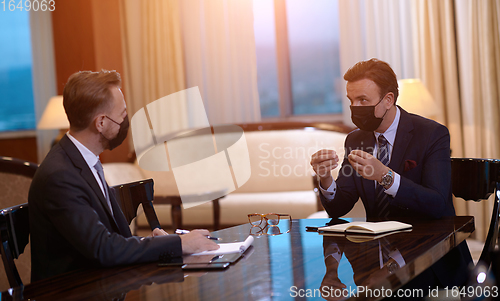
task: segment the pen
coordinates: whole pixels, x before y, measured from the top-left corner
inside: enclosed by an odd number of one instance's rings
[[[176,229],[175,232],[177,234],[181,234],[179,235],[190,233],[190,231],[188,230]],[[216,237],[209,236],[205,236],[209,239],[212,240],[220,240],[220,238]]]

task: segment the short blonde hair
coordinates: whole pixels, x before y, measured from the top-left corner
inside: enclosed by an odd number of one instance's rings
[[[357,81],[363,79],[368,79],[373,81],[379,88],[381,93],[381,97],[390,92],[394,93],[394,101],[395,103],[399,95],[398,88],[398,84],[396,75],[393,70],[388,63],[374,58],[366,61],[361,61],[357,63],[353,66],[345,73],[344,78],[346,81],[351,82]]]
[[[80,131],[88,127],[96,113],[100,111],[106,111],[110,109],[112,96],[110,89],[113,86],[121,86],[121,78],[119,73],[115,71],[102,70],[98,72],[84,71],[77,72],[71,75],[63,90],[63,105],[69,121],[71,130]]]

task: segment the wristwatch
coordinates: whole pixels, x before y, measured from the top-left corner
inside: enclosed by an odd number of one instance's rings
[[[393,259],[392,258],[384,265],[388,268],[387,269],[390,274],[394,273],[396,270],[400,268],[399,264]]]
[[[381,180],[379,183],[380,185],[384,187],[384,189],[388,189],[392,184],[394,179],[394,174],[392,170],[390,169],[388,169],[388,172],[384,175],[383,175]]]

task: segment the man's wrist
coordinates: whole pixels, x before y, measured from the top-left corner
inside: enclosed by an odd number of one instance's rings
[[[330,174],[329,176],[321,178],[320,179],[320,186],[325,190],[326,190],[332,185],[333,181],[333,178]]]
[[[389,168],[388,168],[386,173],[383,174],[380,181],[378,181],[379,184],[384,187],[385,190],[389,189],[392,185],[394,181],[394,172]]]

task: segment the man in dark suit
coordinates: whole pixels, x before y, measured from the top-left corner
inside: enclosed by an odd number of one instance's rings
[[[155,229],[150,237],[140,237],[132,236],[127,222],[116,200],[106,184],[98,156],[106,149],[112,149],[121,144],[127,135],[129,123],[124,98],[120,88],[121,79],[117,71],[104,71],[98,72],[79,72],[71,75],[63,91],[63,104],[70,123],[69,132],[53,147],[39,167],[33,179],[29,193],[32,269],[32,281],[82,268],[109,266],[153,261],[157,261],[161,255],[174,257],[206,250],[218,249],[218,245],[206,238],[209,233],[205,230],[196,230],[182,236],[170,235],[160,229]]]
[[[320,179],[321,200],[324,207],[331,217],[340,217],[349,212],[360,197],[364,205],[367,218],[381,218],[388,219],[406,216],[420,216],[424,218],[436,218],[455,215],[451,191],[450,135],[446,127],[433,121],[407,112],[395,105],[398,95],[398,85],[396,75],[387,63],[374,59],[357,63],[345,73],[347,96],[351,103],[352,120],[358,128],[347,136],[345,144],[346,156],[343,161],[337,180],[333,180],[330,172],[338,166],[339,158],[334,150],[321,150],[312,155],[311,164]],[[428,272],[429,285],[464,285],[467,278],[467,266],[471,261],[470,252],[464,242],[435,264]]]

